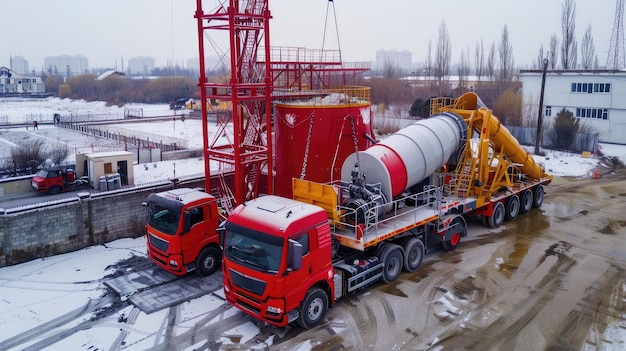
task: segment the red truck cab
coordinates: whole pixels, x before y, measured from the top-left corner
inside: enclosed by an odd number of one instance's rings
[[[63,191],[71,190],[76,183],[75,174],[73,169],[65,167],[51,167],[38,171],[31,181],[31,186],[34,191],[41,193],[48,193],[52,195],[57,194]]]
[[[147,252],[150,259],[158,266],[176,275],[183,275],[195,270],[200,276],[206,276],[215,272],[220,266],[221,260],[220,239],[217,231],[219,224],[219,213],[216,199],[211,195],[198,190],[186,188],[179,188],[158,193],[150,194],[143,205],[148,208],[148,215],[146,227]]]
[[[329,223],[325,211],[320,207],[277,196],[271,195],[257,198],[239,206],[230,214],[225,224],[223,269],[225,296],[229,303],[241,310],[272,325],[285,326],[290,322],[296,321],[303,327],[308,328],[318,323],[324,316],[329,303],[334,302],[334,270],[331,260],[331,240]]]

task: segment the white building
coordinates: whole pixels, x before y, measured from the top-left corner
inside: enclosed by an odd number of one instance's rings
[[[66,78],[77,75],[81,75],[88,72],[88,60],[85,56],[79,55],[69,56],[71,55],[62,55],[58,56],[53,56],[44,58],[44,70],[49,74],[56,74],[64,76]]]
[[[28,62],[24,57],[20,56],[11,56],[10,59],[10,69],[15,72],[21,74],[29,74],[29,66]]]
[[[142,76],[146,76],[150,75],[155,68],[155,60],[153,57],[143,56],[133,57],[128,60],[128,75],[135,76],[139,75]]]
[[[554,120],[558,112],[564,108],[570,111],[583,123],[595,129],[599,134],[599,142],[626,144],[626,71],[594,70],[548,70],[546,76],[543,105],[545,122]],[[542,70],[520,70],[520,78],[523,84],[523,93],[524,103],[531,107],[534,112],[538,110],[541,90]]]
[[[34,95],[40,95],[45,94],[45,85],[41,78],[43,77],[28,76],[17,73],[6,67],[0,67],[0,97],[9,96]]]

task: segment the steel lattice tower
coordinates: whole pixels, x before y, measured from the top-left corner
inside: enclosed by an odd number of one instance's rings
[[[623,15],[624,13],[624,0],[616,0],[615,20],[611,38],[607,61],[606,68],[615,70],[625,68],[626,66],[626,62],[624,40]]]

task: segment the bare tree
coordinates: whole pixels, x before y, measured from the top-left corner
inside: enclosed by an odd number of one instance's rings
[[[592,35],[591,25],[589,24],[586,30],[582,39],[581,46],[582,44],[581,51],[581,64],[582,68],[588,70],[593,68],[594,59],[595,55],[595,47]]]
[[[65,144],[57,144],[56,146],[52,147],[52,149],[51,150],[47,152],[48,158],[56,165],[60,165],[69,155],[69,149],[67,145]]]
[[[490,82],[492,82],[495,80],[496,68],[496,55],[495,51],[496,51],[495,43],[492,42],[492,44],[488,55],[487,62],[487,72],[486,72]]]
[[[498,52],[499,52],[499,81],[503,83],[511,81],[513,76],[513,67],[514,63],[513,54],[513,49],[509,39],[508,27],[505,23],[503,30]]]
[[[558,40],[557,35],[553,33],[550,38],[550,44],[548,53],[549,59],[550,68],[552,69],[556,69],[558,56],[558,52],[557,48],[558,44]]]
[[[468,79],[471,69],[470,70],[469,51],[469,46],[466,53],[462,48],[460,60],[457,69],[459,78],[459,88],[466,88],[467,86]]]
[[[543,44],[541,44],[539,50],[539,51],[536,62],[533,63],[532,66],[533,69],[543,69],[543,61],[545,58],[545,56]]]
[[[432,40],[429,39],[428,47],[427,51],[426,66],[428,77],[431,77],[432,73]]]
[[[441,89],[443,84],[444,78],[449,75],[449,70],[451,54],[451,45],[450,40],[445,21],[442,21],[439,27],[439,35],[437,44],[436,48],[435,59],[435,75],[438,81],[438,85],[441,93]]]
[[[392,61],[387,59],[384,63],[383,72],[383,77],[386,78],[397,78],[401,76],[400,68],[395,65]]]
[[[479,82],[481,78],[484,74],[484,51],[483,40],[481,39],[480,43],[476,43],[475,54],[475,71],[477,78]]]
[[[564,0],[562,6],[561,22],[563,39],[561,43],[561,64],[563,69],[572,69],[576,68],[577,52],[577,46],[575,36],[575,22],[576,6],[574,0]]]

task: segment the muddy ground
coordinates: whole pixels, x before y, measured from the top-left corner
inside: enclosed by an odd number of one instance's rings
[[[625,350],[626,337],[626,169],[622,166],[598,179],[574,179],[558,178],[547,187],[543,205],[493,231],[475,222],[469,224],[468,235],[454,252],[446,252],[437,246],[431,249],[421,267],[415,273],[404,273],[390,285],[379,283],[341,300],[330,309],[324,322],[309,331],[298,327],[276,328],[261,324],[247,315],[232,308],[218,294],[208,294],[192,304],[182,303],[151,315],[144,314],[117,295],[106,293],[99,299],[86,301],[84,306],[10,338],[0,338],[0,349],[48,350],[59,349],[59,344],[72,345],[72,336],[81,333],[89,342],[80,341],[82,350],[297,350],[301,351],[368,350]],[[152,265],[144,255],[135,260],[128,260],[114,265],[119,270],[141,270]],[[119,329],[117,338],[100,340],[84,334],[104,332]],[[252,323],[257,325],[250,339],[243,340],[238,328]]]
[[[560,179],[547,187],[547,194],[542,208],[533,210],[496,230],[489,230],[476,223],[469,225],[469,234],[456,251],[448,252],[437,249],[427,255],[424,264],[414,273],[405,273],[391,285],[379,284],[340,302],[330,309],[325,324],[308,331],[295,328],[289,331],[282,340],[274,343],[272,349],[289,350],[309,339],[313,350],[617,350],[626,349],[626,173],[622,167],[600,179]]]

